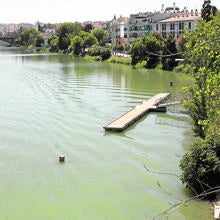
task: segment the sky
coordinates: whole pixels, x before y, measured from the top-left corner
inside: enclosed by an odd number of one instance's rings
[[[0,0],[0,23],[20,23],[22,22],[35,24],[38,21],[45,23],[77,22],[90,21],[107,21],[112,20],[115,14],[118,18],[121,14],[121,16],[125,17],[135,13],[151,11],[152,12],[156,11],[161,10],[163,3],[165,7],[169,7],[173,5],[173,1],[181,10],[185,7],[190,10],[193,9],[198,9],[200,10],[204,1],[202,0],[159,0],[107,0],[109,1],[101,0],[38,0],[34,1],[28,0]],[[220,10],[220,0],[211,0],[211,4],[216,6]]]

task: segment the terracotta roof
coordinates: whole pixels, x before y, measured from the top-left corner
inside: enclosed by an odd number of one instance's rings
[[[193,15],[194,16],[188,15],[190,16],[181,16],[183,15],[172,17],[164,20],[158,21],[161,23],[169,22],[184,21],[200,20],[201,19],[201,15],[200,12],[197,16]]]

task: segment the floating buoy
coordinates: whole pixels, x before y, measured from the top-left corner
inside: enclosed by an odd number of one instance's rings
[[[59,156],[59,162],[64,162],[65,160],[65,156],[61,155],[63,156]]]
[[[173,86],[173,82],[171,80],[170,84],[171,88]]]

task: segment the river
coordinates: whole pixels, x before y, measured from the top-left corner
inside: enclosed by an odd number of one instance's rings
[[[1,192],[0,203],[0,219],[19,220],[64,220],[68,219],[87,220],[128,220],[159,219],[173,219],[184,220],[211,219],[211,211],[210,206],[207,202],[195,201],[173,208],[167,214],[159,215],[172,206],[189,198],[189,194],[178,178],[172,175],[159,174],[159,172],[181,175],[178,165],[182,155],[188,150],[193,138],[191,121],[187,115],[172,112],[162,113],[151,113],[122,133],[105,132],[103,127],[114,119],[155,94],[162,92],[179,93],[181,87],[191,82],[187,76],[179,74],[154,70],[135,70],[128,66],[95,62],[91,62],[65,55],[49,54],[24,54],[13,48],[0,47],[0,123],[1,127],[0,138],[0,169],[1,175],[0,188]],[[59,163],[59,155],[65,155],[65,163]],[[168,83],[172,81],[173,87]],[[150,168],[148,172],[144,167]]]

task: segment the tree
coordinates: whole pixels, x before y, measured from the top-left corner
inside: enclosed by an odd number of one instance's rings
[[[87,23],[83,29],[85,32],[89,32],[90,33],[91,32],[93,28],[92,29],[92,24],[89,23],[88,25]]]
[[[57,30],[58,36],[63,37],[68,36],[66,35],[70,35],[74,36],[78,34],[82,29],[82,28],[81,24],[77,23],[67,22],[63,22],[65,23],[61,23],[58,27]]]
[[[195,80],[194,84],[186,87],[187,98],[184,100],[184,104],[189,111],[194,123],[194,130],[196,134],[200,139],[192,144],[191,151],[184,155],[180,163],[180,167],[183,172],[181,177],[182,181],[196,193],[200,193],[208,189],[210,190],[215,187],[220,185],[220,15],[219,13],[208,22],[204,21],[199,22],[196,30],[185,35],[187,41],[186,46],[185,63],[191,65],[191,72]]]
[[[91,48],[88,50],[88,54],[91,56],[97,56],[101,57],[101,59],[102,61],[107,59],[110,58],[111,54],[111,50],[108,48],[101,47],[97,47],[95,48]]]
[[[100,46],[104,46],[105,42],[104,37],[108,35],[108,31],[100,28],[98,29],[94,29],[92,32],[93,34],[97,39]]]
[[[125,48],[124,47],[122,44],[117,43],[114,47],[113,50],[118,51],[124,51]]]
[[[165,70],[172,70],[176,65],[177,67],[177,62],[174,60],[179,57],[176,55],[177,51],[175,39],[171,36],[167,37],[169,38],[164,39],[164,45],[162,53],[162,55],[166,55],[164,56],[163,56],[161,61],[162,63],[162,69]],[[167,55],[169,56],[166,56]]]
[[[21,46],[23,46],[27,47],[31,45],[35,45],[35,41],[38,36],[40,35],[38,31],[33,28],[34,29],[27,29],[21,32],[20,37],[20,42]]]
[[[215,16],[217,12],[217,8],[216,7],[211,5],[211,0],[204,0],[204,4],[203,2],[201,13],[202,11],[201,15],[203,20],[207,22],[211,20],[213,15],[214,16]]]
[[[159,55],[162,48],[162,42],[152,35],[148,35],[144,37],[136,40],[135,40],[132,45],[131,50],[132,65],[136,65],[139,62],[146,61],[147,63],[146,67],[149,68],[154,68],[157,64],[159,61]]]
[[[71,39],[71,43],[70,48],[71,48],[74,55],[78,56],[80,55],[82,51],[82,46],[83,40],[80,36],[76,36]]]
[[[194,193],[199,194],[207,190],[215,187],[220,185],[220,173],[218,169],[218,165],[220,161],[218,155],[220,151],[219,139],[216,144],[213,137],[208,140],[197,139],[193,144],[190,151],[185,154],[182,159],[180,163],[180,167],[183,172],[181,176],[182,182],[186,184]]]
[[[42,36],[40,35],[38,35],[35,39],[35,45],[36,47],[40,47],[44,44],[44,40]]]
[[[196,30],[185,35],[187,41],[186,46],[187,52],[185,53],[184,60],[185,63],[191,65],[192,74],[196,80],[194,85],[187,87],[185,91],[187,92],[188,96],[184,103],[189,110],[194,122],[194,126],[196,134],[204,138],[208,126],[203,126],[207,122],[210,109],[208,107],[210,100],[213,100],[212,91],[216,89],[209,86],[214,85],[218,88],[220,87],[213,82],[216,74],[218,75],[220,71],[220,43],[219,39],[220,33],[220,14],[208,22],[202,21],[198,22]]]
[[[58,36],[52,36],[48,39],[48,43],[50,46],[50,50],[53,52],[57,52],[58,50],[58,43],[59,39]]]
[[[184,36],[184,34],[180,34],[178,37],[177,42],[177,46],[179,50],[179,51],[183,52],[185,50],[185,46],[186,40]]]
[[[97,43],[97,40],[95,36],[94,35],[84,31],[80,31],[79,34],[79,35],[82,39],[83,40],[82,45],[84,49],[88,47],[90,47]]]
[[[82,30],[82,26],[79,24],[77,23],[65,22],[61,24],[58,27],[57,31],[59,39],[58,42],[58,46],[60,50],[64,50],[68,49],[68,48],[70,44],[70,38],[71,38],[75,36]]]

